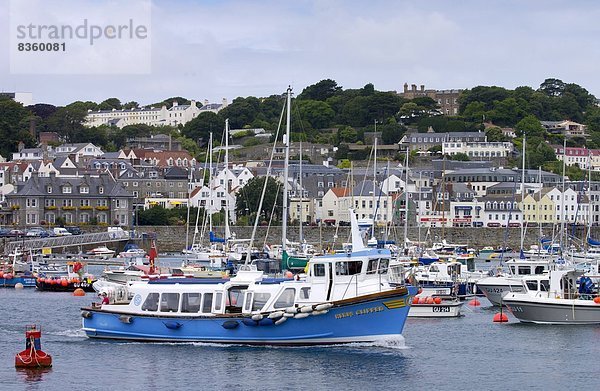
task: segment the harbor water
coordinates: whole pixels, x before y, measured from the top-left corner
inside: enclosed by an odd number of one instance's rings
[[[0,342],[3,348],[0,358],[0,390],[147,390],[226,389],[235,390],[276,389],[363,390],[367,389],[514,390],[557,390],[575,387],[580,390],[597,390],[597,358],[600,353],[600,326],[551,326],[520,324],[509,314],[510,323],[504,324],[491,323],[496,310],[482,297],[480,307],[464,306],[464,317],[454,319],[408,319],[403,339],[374,344],[358,344],[322,347],[256,347],[187,343],[183,344],[119,342],[87,339],[81,330],[80,307],[99,300],[93,293],[79,298],[67,293],[39,292],[33,289],[0,288]],[[53,356],[53,368],[43,371],[14,370],[14,354],[24,349],[24,327],[32,322],[42,326],[42,349]]]

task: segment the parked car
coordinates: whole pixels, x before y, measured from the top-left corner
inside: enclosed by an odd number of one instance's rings
[[[84,233],[78,226],[68,226],[64,228],[73,235],[80,235]]]
[[[52,231],[53,231],[54,236],[69,236],[74,235],[66,229],[67,228],[59,227],[54,227]]]
[[[10,230],[7,236],[10,237],[21,237],[25,236],[25,232],[19,229],[14,229]]]
[[[25,236],[30,237],[49,237],[50,233],[43,228],[41,227],[30,227],[26,232]]]

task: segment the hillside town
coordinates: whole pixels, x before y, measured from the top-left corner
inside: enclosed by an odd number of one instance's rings
[[[231,223],[247,224],[249,220],[238,218],[252,213],[239,195],[249,182],[269,174],[280,185],[288,181],[289,221],[306,225],[346,225],[350,223],[349,208],[353,206],[359,219],[372,219],[379,225],[404,225],[427,227],[512,227],[550,225],[563,222],[578,225],[597,225],[600,221],[600,209],[592,203],[600,199],[600,183],[590,179],[600,171],[600,150],[573,145],[590,138],[587,125],[566,118],[560,121],[539,119],[539,127],[548,137],[545,143],[559,169],[576,169],[586,175],[574,178],[539,167],[523,169],[521,163],[524,131],[508,126],[501,127],[483,119],[477,131],[459,131],[428,126],[424,131],[402,116],[398,121],[404,131],[382,144],[383,131],[378,131],[378,121],[364,133],[363,141],[333,144],[315,141],[291,141],[288,179],[283,177],[283,142],[276,143],[272,170],[267,171],[273,131],[247,127],[230,130],[227,146],[215,147],[209,160],[207,151],[199,155],[199,149],[186,150],[176,133],[206,113],[215,115],[230,106],[225,98],[219,103],[190,101],[187,105],[176,100],[159,106],[86,111],[84,128],[127,129],[137,125],[153,127],[152,135],[127,137],[124,147],[109,152],[93,142],[68,142],[57,129],[29,130],[35,145],[30,148],[20,141],[14,151],[0,162],[0,222],[3,226],[110,225],[132,226],[137,223],[136,213],[156,207],[167,209],[193,207],[202,208],[210,215],[227,211]],[[398,96],[409,101],[428,99],[434,116],[451,118],[459,113],[459,100],[463,90],[432,90],[406,84]],[[27,105],[33,104],[31,93],[4,94],[4,98]],[[339,138],[344,128],[333,128],[332,133]],[[230,157],[226,166],[222,158],[226,148]],[[363,159],[356,158],[352,151],[361,151]],[[563,140],[563,144],[553,144],[549,141]],[[348,155],[339,154],[344,147]]]

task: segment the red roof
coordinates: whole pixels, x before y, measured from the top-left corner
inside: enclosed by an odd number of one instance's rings
[[[351,193],[351,189],[347,188],[339,187],[334,187],[330,189],[337,197],[343,197],[347,196]]]

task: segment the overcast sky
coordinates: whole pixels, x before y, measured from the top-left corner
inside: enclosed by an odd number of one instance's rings
[[[36,103],[66,104],[76,100],[101,101],[110,97],[147,104],[173,96],[181,96],[214,102],[239,96],[264,96],[283,92],[290,83],[298,93],[306,86],[325,78],[335,79],[344,88],[358,88],[370,82],[379,90],[401,90],[405,82],[437,89],[463,89],[481,85],[496,85],[511,89],[524,85],[536,88],[549,76],[580,85],[600,98],[600,22],[600,2],[568,0],[462,1],[373,1],[323,0],[217,1],[153,0],[151,29],[152,47],[151,72],[146,75],[11,75],[9,64],[9,0],[0,0],[0,51],[0,90],[32,92]]]

